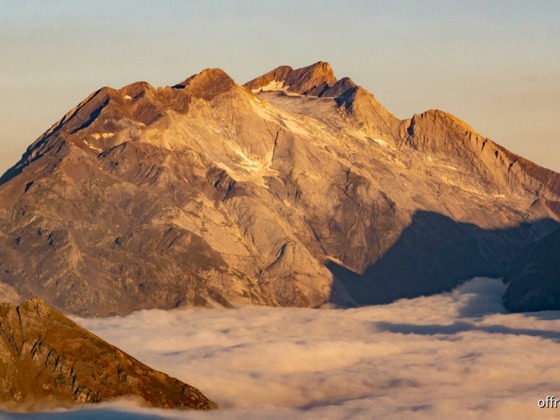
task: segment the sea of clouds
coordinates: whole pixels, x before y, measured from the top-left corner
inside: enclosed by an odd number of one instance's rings
[[[398,301],[392,304],[350,309],[306,309],[251,307],[236,309],[180,309],[169,311],[145,310],[127,316],[101,319],[75,319],[86,328],[147,364],[197,387],[220,406],[219,410],[203,413],[144,409],[123,401],[70,412],[61,411],[29,415],[3,415],[10,419],[42,418],[47,419],[139,419],[161,417],[200,419],[335,419],[494,418],[560,418],[560,409],[538,408],[538,400],[554,395],[560,398],[560,312],[508,314],[501,302],[505,287],[499,280],[476,278],[449,293]]]

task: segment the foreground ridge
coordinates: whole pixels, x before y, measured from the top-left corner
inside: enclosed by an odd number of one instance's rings
[[[0,370],[3,374],[0,384],[0,405],[11,410],[38,410],[48,407],[106,401],[117,398],[137,398],[140,404],[160,408],[183,408],[206,409],[214,408],[215,404],[210,401],[197,389],[165,374],[154,370],[92,334],[50,307],[41,298],[35,297],[18,306],[0,303]]]

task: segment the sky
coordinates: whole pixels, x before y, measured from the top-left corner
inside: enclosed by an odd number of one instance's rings
[[[251,420],[270,419],[453,419],[521,419],[558,418],[558,409],[537,407],[540,400],[552,395],[559,399],[560,380],[557,363],[560,346],[560,311],[509,314],[501,304],[505,286],[500,280],[477,278],[448,293],[399,301],[390,304],[350,309],[331,309],[249,307],[233,309],[182,308],[170,311],[144,310],[127,316],[98,319],[75,319],[86,328],[152,367],[172,375],[197,387],[222,409],[206,413],[189,413],[188,418],[194,420],[233,419]],[[23,415],[10,415],[0,412],[0,418],[9,420],[66,419],[138,419],[162,417],[184,419],[186,414],[178,411],[142,409],[125,401],[76,411]]]
[[[459,117],[485,136],[543,166],[560,171],[560,140],[556,128],[560,114],[560,2],[553,0],[471,0],[457,1],[441,0],[343,1],[321,0],[248,1],[112,0],[85,1],[81,0],[0,0],[0,173],[15,163],[33,141],[90,93],[104,86],[120,87],[142,79],[156,86],[172,85],[205,68],[220,67],[241,84],[278,66],[286,64],[295,68],[321,61],[329,62],[339,78],[347,76],[376,95],[379,101],[399,118],[406,118],[429,109],[442,109]]]

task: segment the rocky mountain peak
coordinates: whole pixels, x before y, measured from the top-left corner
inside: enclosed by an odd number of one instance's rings
[[[33,296],[32,298],[27,301],[22,303],[23,307],[27,306],[31,306],[35,309],[36,313],[40,316],[42,316],[50,311],[50,307],[47,304],[41,297],[37,296]]]
[[[323,85],[332,86],[337,80],[329,63],[323,62],[318,62],[309,66],[298,69],[291,72],[286,79],[285,83],[290,87],[292,91],[304,94],[317,87]]]
[[[40,293],[48,303],[80,315],[114,315],[147,308],[166,309],[184,305],[225,306],[248,303],[293,306],[317,306],[329,301],[339,304],[376,303],[449,289],[474,275],[502,276],[511,260],[513,251],[550,233],[560,215],[560,175],[527,161],[482,136],[460,120],[442,111],[429,111],[401,121],[384,108],[371,93],[348,78],[336,79],[329,64],[321,62],[297,70],[284,65],[240,87],[220,69],[207,69],[172,87],[154,89],[142,81],[118,90],[105,88],[93,93],[45,133],[0,180],[0,292],[14,300]],[[435,279],[432,268],[443,262],[447,265]],[[464,264],[456,264],[458,254]]]
[[[337,82],[332,68],[329,63],[320,61],[311,65],[297,69],[287,66],[281,66],[245,84],[246,88],[254,92],[265,91],[283,90],[297,94],[315,96],[320,96]]]
[[[464,148],[463,142],[466,137],[468,143],[470,138],[483,138],[474,129],[464,122],[451,114],[439,110],[431,109],[420,114],[416,114],[408,121],[407,134],[409,144],[421,151],[426,151],[448,153]]]
[[[220,93],[228,90],[235,86],[235,82],[229,75],[219,68],[212,68],[204,70],[199,73],[188,78],[184,81],[172,87],[179,89],[186,89],[191,94],[198,97],[202,97],[206,99],[212,98]]]
[[[419,114],[414,115],[411,120],[411,129],[414,130],[414,126],[420,121],[425,125],[429,125],[437,130],[449,130],[469,132],[478,135],[477,131],[469,125],[452,114],[436,109],[431,109]]]

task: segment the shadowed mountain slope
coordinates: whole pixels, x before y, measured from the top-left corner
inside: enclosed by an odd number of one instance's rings
[[[548,219],[503,229],[482,229],[474,224],[457,222],[437,213],[418,211],[413,215],[412,222],[403,231],[398,239],[384,254],[380,259],[360,273],[355,273],[332,261],[327,264],[333,275],[336,283],[350,291],[360,305],[380,304],[387,303],[400,298],[409,298],[437,293],[442,290],[448,290],[463,282],[478,276],[494,278],[502,277],[511,265],[516,263],[515,257],[527,239],[541,237],[544,233],[558,228],[558,223]]]
[[[509,284],[504,301],[506,308],[514,312],[524,311],[560,310],[560,229],[536,243],[530,245],[520,252],[514,263],[508,271],[504,279]]]
[[[432,110],[401,121],[382,106],[373,95],[347,78],[338,80],[328,64],[320,62],[301,69],[281,67],[241,87],[220,69],[208,69],[171,87],[155,88],[141,81],[118,90],[105,87],[90,95],[33,143],[19,162],[0,179],[0,279],[6,290],[25,298],[38,294],[59,309],[82,315],[125,314],[137,309],[248,304],[315,306],[330,301],[343,305],[356,305],[361,299],[343,283],[334,280],[329,261],[360,275],[383,259],[420,211],[440,215],[442,219],[475,226],[486,232],[536,224],[543,229],[520,229],[518,234],[492,244],[508,255],[552,232],[553,224],[540,223],[543,219],[557,220],[560,213],[560,176],[511,153],[447,113]],[[433,287],[394,286],[394,299],[455,286],[436,282]],[[426,261],[395,260],[396,266],[384,268],[384,273],[410,272]],[[485,258],[484,236],[474,236],[469,259]],[[425,241],[437,240],[442,234],[426,234]],[[426,271],[421,284],[433,282]],[[363,287],[377,288],[382,279]]]

